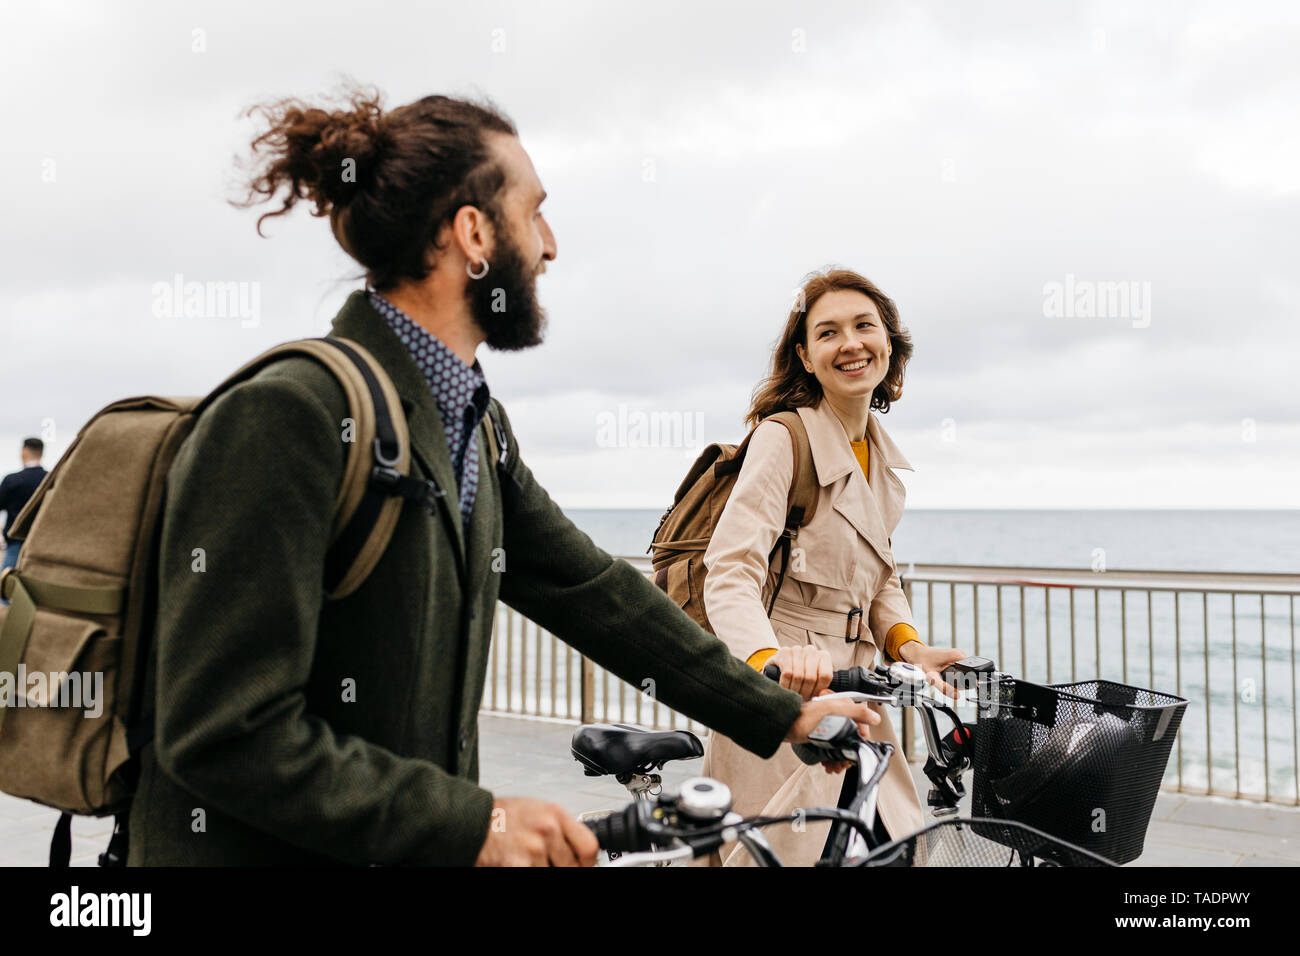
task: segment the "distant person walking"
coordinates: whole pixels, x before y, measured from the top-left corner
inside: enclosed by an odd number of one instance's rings
[[[43,441],[38,438],[26,438],[21,449],[22,469],[6,476],[0,483],[0,508],[5,514],[3,559],[0,568],[16,566],[21,542],[10,542],[8,535],[16,517],[28,501],[47,473],[40,463],[44,447]]]

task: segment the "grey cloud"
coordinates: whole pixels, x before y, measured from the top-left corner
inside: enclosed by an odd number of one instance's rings
[[[1292,357],[1300,353],[1294,227],[1300,195],[1300,142],[1293,111],[1300,78],[1291,61],[1300,21],[1287,5],[1078,5],[746,4],[742,13],[684,3],[420,5],[310,4],[136,4],[113,16],[94,4],[15,9],[0,47],[6,120],[0,159],[6,214],[0,236],[3,385],[29,401],[0,403],[0,441],[47,415],[76,422],[119,394],[201,392],[262,347],[324,330],[358,270],[304,207],[254,233],[257,212],[229,208],[239,180],[233,162],[252,134],[240,108],[284,94],[319,98],[345,73],[384,89],[392,106],[433,91],[488,93],[514,117],[551,196],[546,207],[561,253],[539,285],[552,325],[542,350],[482,356],[495,392],[517,409],[525,444],[567,476],[563,457],[591,450],[593,415],[622,403],[646,409],[701,409],[719,438],[732,438],[803,273],[836,262],[868,274],[896,299],[918,345],[905,396],[888,421],[920,436],[946,418],[988,428],[1045,425],[1105,436],[1153,429],[1152,461],[1189,453],[1169,436],[1184,425],[1229,429],[1246,417],[1280,425],[1297,423]],[[264,319],[257,329],[153,319],[149,289],[175,275],[259,283]],[[1151,327],[1120,319],[1053,319],[1043,315],[1043,284],[1065,279],[1151,283]],[[195,27],[206,30],[207,53],[189,52]],[[40,182],[45,160],[57,162],[57,182]],[[505,53],[491,52],[494,29],[504,29]],[[806,53],[792,50],[793,30],[804,30]]]

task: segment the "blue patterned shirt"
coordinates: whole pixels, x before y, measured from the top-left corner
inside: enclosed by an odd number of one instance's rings
[[[407,347],[429,384],[441,416],[459,490],[459,503],[464,525],[468,523],[477,488],[479,469],[477,427],[487,412],[490,394],[483,372],[477,359],[472,367],[465,364],[450,348],[378,293],[370,291],[369,300]]]

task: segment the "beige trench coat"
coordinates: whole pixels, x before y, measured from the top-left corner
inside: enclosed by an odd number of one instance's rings
[[[794,466],[790,433],[777,421],[761,424],[752,437],[741,472],[706,551],[704,597],[708,617],[719,638],[743,661],[761,649],[810,643],[830,652],[833,670],[872,664],[894,624],[914,623],[896,571],[890,537],[903,512],[905,488],[891,468],[912,469],[872,413],[868,424],[870,480],[863,474],[842,424],[824,399],[814,408],[797,409],[807,429],[819,490],[815,516],[797,533],[787,574],[769,621],[765,606],[778,577],[779,559],[769,569],[768,558],[783,527]],[[708,735],[702,773],[726,783],[732,789],[735,811],[742,815],[787,815],[801,808],[836,805],[844,776],[803,764],[787,743],[768,761],[755,756],[720,734]],[[885,707],[871,705],[883,718],[870,737],[895,744],[896,754],[879,789],[878,815],[892,837],[903,836],[924,826],[923,808]],[[785,865],[812,865],[820,855],[830,823],[807,823],[800,832],[793,826],[772,826],[763,831]],[[737,844],[729,844],[710,862],[750,866],[749,855]],[[863,609],[853,620],[853,642],[846,641],[850,610]]]

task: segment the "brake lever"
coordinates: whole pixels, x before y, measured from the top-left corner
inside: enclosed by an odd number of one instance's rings
[[[689,846],[680,846],[665,850],[629,853],[625,853],[616,858],[600,864],[604,868],[619,868],[648,866],[690,859],[695,855],[694,850]]]
[[[843,691],[824,694],[813,699],[819,701],[838,699],[845,699],[862,703],[895,704],[898,698],[891,694],[876,694],[859,691]]]

